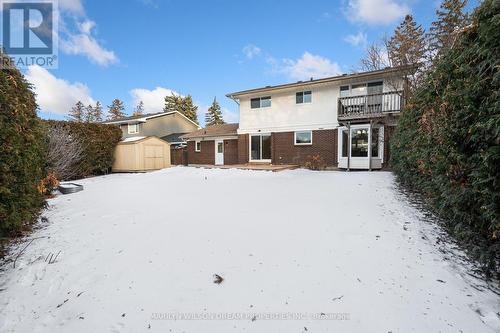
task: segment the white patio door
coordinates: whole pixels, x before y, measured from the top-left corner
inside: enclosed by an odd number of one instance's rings
[[[223,165],[224,163],[224,141],[222,140],[216,140],[215,143],[215,165]]]

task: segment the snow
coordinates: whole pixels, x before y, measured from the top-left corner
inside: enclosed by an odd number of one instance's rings
[[[131,137],[123,139],[121,142],[133,142],[141,140],[145,138],[145,136],[138,136],[134,137]]]
[[[466,273],[472,268],[461,259],[461,252],[450,245],[436,244],[440,232],[427,217],[398,192],[392,174],[387,172],[315,172],[303,170],[273,172],[175,167],[146,174],[116,174],[77,181],[85,187],[84,191],[51,199],[50,206],[43,214],[49,220],[22,243],[10,249],[14,258],[30,240],[34,239],[17,260],[15,269],[9,261],[0,276],[0,332],[6,332],[241,332],[393,332],[499,332],[500,297],[484,282]],[[182,315],[220,318],[216,320],[186,320]],[[219,284],[214,283],[214,273],[225,279]],[[48,264],[47,256],[57,257],[54,263]]]

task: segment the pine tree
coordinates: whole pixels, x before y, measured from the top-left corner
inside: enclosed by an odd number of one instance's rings
[[[419,65],[425,60],[426,49],[425,34],[424,29],[416,23],[411,15],[407,15],[404,20],[396,29],[393,36],[387,41],[388,56],[391,63],[394,66]],[[406,75],[405,84],[405,92],[408,98],[418,85],[422,78],[424,69],[422,66],[415,73]]]
[[[124,105],[122,101],[118,99],[114,99],[112,103],[112,105],[108,106],[108,120],[116,120],[125,117],[124,109]]]
[[[143,114],[144,110],[144,104],[142,100],[137,104],[137,105],[133,113],[133,116],[139,116]]]
[[[83,119],[88,123],[93,122],[95,121],[94,116],[94,110],[93,106],[89,104],[85,109],[84,111],[84,115]]]
[[[443,0],[439,8],[436,12],[437,19],[432,23],[427,36],[428,40],[431,58],[438,56],[443,51],[452,47],[454,41],[457,36],[457,32],[463,28],[468,24],[469,20],[468,14],[464,12],[464,8],[467,4],[467,0]]]
[[[220,124],[224,124],[223,116],[222,115],[221,108],[215,96],[212,104],[205,115],[205,126],[210,126]]]
[[[194,105],[191,95],[189,95],[183,99],[183,103],[181,104],[182,108],[182,113],[189,119],[198,124],[197,112],[198,108],[198,107]]]
[[[78,101],[75,105],[70,111],[69,114],[69,118],[71,121],[82,122],[85,118],[85,108],[84,104],[80,101]]]
[[[197,111],[198,107],[194,105],[191,95],[184,97],[172,93],[170,96],[165,96],[165,105],[163,111],[166,112],[175,112],[175,111],[179,112],[191,120],[198,124]]]
[[[94,117],[93,117],[95,122],[99,122],[103,121],[103,114],[101,102],[97,101],[95,106],[94,109]]]

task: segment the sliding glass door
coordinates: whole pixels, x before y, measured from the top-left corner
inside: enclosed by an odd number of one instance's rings
[[[271,135],[251,135],[250,142],[250,161],[271,161]]]

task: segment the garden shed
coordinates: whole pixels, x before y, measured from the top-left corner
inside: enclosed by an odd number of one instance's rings
[[[117,146],[115,150],[115,159],[112,168],[113,172],[140,172],[152,170],[157,170],[169,167],[171,163],[170,158],[170,145],[169,143],[154,136],[149,136],[147,137],[132,137],[122,140]]]

